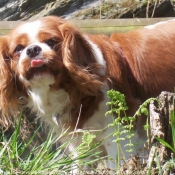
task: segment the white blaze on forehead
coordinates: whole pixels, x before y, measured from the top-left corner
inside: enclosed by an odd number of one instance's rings
[[[18,33],[20,34],[24,33],[28,35],[31,41],[34,42],[36,41],[36,37],[38,33],[41,28],[42,24],[41,21],[37,20],[38,21],[28,22],[20,26],[17,30]]]
[[[171,19],[173,20],[162,21],[152,25],[145,26],[144,28],[151,29],[155,29],[157,26],[165,24],[169,22],[173,22],[174,21],[175,23],[175,19]]]

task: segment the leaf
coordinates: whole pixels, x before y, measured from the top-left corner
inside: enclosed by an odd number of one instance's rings
[[[175,149],[173,147],[163,140],[157,137],[155,137],[159,142],[165,146],[170,149],[175,153]]]
[[[171,110],[171,125],[172,133],[173,143],[174,148],[175,146],[175,111],[173,110]]]

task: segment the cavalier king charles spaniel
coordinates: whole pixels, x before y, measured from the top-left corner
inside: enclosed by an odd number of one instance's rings
[[[56,124],[56,131],[61,131],[63,127],[69,127],[70,132],[77,129],[92,130],[101,130],[113,122],[113,118],[104,114],[109,110],[106,104],[108,100],[106,96],[106,91],[112,88],[124,94],[129,108],[127,115],[133,115],[140,103],[150,97],[156,97],[162,90],[173,91],[175,84],[175,20],[168,21],[145,27],[141,29],[122,34],[114,34],[110,37],[102,35],[91,35],[83,33],[77,28],[60,17],[48,16],[35,21],[23,23],[15,28],[7,35],[0,38],[0,103],[3,115],[7,117],[13,115],[18,111],[28,108],[47,123],[51,125]],[[146,141],[146,135],[143,127],[147,117],[138,117],[134,124],[135,134],[133,139],[135,143],[141,140]],[[111,135],[103,141],[103,145],[99,149],[105,155],[116,159],[116,143],[112,143],[113,137]],[[107,127],[104,131],[97,135],[93,142],[98,142],[116,130],[112,127]],[[81,142],[77,140],[69,145],[69,150],[72,152]],[[71,138],[71,134],[61,139],[61,143],[67,141]],[[106,165],[110,168],[116,167],[109,160]],[[142,149],[143,143],[135,150],[135,155]],[[128,140],[121,142],[123,149]],[[130,154],[126,152],[125,157],[129,158]]]

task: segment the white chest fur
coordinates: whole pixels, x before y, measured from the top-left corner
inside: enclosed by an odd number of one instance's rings
[[[69,116],[68,109],[65,116],[65,109],[68,105],[70,100],[69,101],[69,96],[67,92],[66,91],[62,89],[57,90],[50,90],[50,86],[49,86],[52,81],[51,82],[46,78],[43,79],[39,81],[35,81],[35,83],[33,83],[29,91],[28,91],[30,98],[28,103],[28,107],[33,110],[32,111],[32,112],[37,113],[38,116],[43,118],[43,120],[49,124],[53,124],[54,123],[58,124],[59,119],[63,118],[61,117],[64,113],[64,117],[68,116]]]

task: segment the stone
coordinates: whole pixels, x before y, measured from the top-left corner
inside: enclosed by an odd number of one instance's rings
[[[146,12],[147,4],[141,1],[134,4],[130,6],[120,8],[121,1],[115,0],[105,0],[101,1],[101,5],[99,0],[0,0],[0,20],[10,21],[23,20],[33,20],[45,16],[50,15],[54,15],[69,19],[97,19],[127,18],[134,18],[132,17],[142,18],[146,17]],[[171,17],[175,16],[174,8],[170,0],[163,0],[157,4],[154,13],[154,17]],[[154,4],[150,4],[148,13],[150,18],[154,8]],[[100,16],[100,6],[102,11]]]

